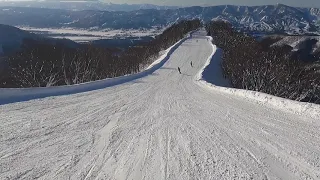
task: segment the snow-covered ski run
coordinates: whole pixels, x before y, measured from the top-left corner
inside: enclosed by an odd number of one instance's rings
[[[204,31],[198,31],[192,38],[185,41],[177,48],[162,67],[151,74],[125,83],[93,91],[0,105],[0,179],[63,179],[85,180],[94,179],[170,179],[174,180],[215,179],[320,179],[320,120],[305,114],[297,114],[250,101],[242,97],[203,87],[195,80],[212,52],[212,47]],[[177,67],[181,68],[181,75],[178,71]],[[192,60],[193,67],[189,66]]]

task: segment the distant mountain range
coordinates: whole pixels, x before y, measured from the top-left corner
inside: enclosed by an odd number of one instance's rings
[[[320,9],[316,8],[300,8],[292,7],[280,4],[275,5],[259,6],[248,7],[250,6],[234,6],[230,5],[206,7],[193,7],[173,9],[162,9],[158,10],[152,9],[142,9],[131,11],[114,11],[116,12],[89,10],[77,11],[58,9],[30,8],[22,7],[4,7],[0,8],[0,23],[16,26],[27,26],[41,28],[59,28],[66,27],[73,28],[96,29],[128,29],[151,28],[159,26],[167,26],[179,20],[199,18],[206,22],[213,20],[226,20],[230,22],[237,28],[241,30],[259,33],[279,33],[302,34],[311,33],[316,34],[320,34]]]
[[[99,1],[58,1],[54,0],[50,1],[46,0],[48,1],[0,1],[0,6],[4,7],[8,6],[15,7],[19,7],[40,8],[61,9],[70,10],[88,10],[109,11],[131,11],[143,9],[155,9],[160,10],[171,9],[175,9],[179,7],[173,6],[161,6],[149,4],[119,4],[107,3]]]

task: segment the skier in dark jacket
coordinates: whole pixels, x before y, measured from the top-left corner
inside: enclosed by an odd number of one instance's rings
[[[180,66],[179,68],[178,66],[178,70],[181,75],[181,73]]]

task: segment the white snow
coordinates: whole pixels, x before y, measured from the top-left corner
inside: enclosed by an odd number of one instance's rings
[[[250,101],[244,97],[223,91],[197,80],[201,78],[209,81],[218,79],[220,83],[228,83],[224,79],[207,77],[204,67],[209,68],[213,47],[202,30],[177,47],[173,53],[169,53],[164,62],[146,76],[102,89],[81,93],[59,96],[1,105],[0,110],[0,179],[148,179],[304,179],[320,179],[320,127],[319,118],[311,117],[307,114],[295,114],[273,106],[269,106]],[[176,67],[181,67],[182,74],[177,73]],[[193,61],[193,68],[189,65]]]
[[[84,43],[92,41],[105,39],[109,39],[111,37],[95,36],[68,36],[64,35],[60,36],[59,34],[59,36],[53,35],[55,36],[50,36],[48,37],[59,39],[69,39],[75,42],[80,43]]]
[[[320,37],[318,36],[289,36],[285,37],[279,41],[275,43],[272,45],[270,46],[280,46],[285,44],[290,46],[294,49],[292,50],[295,51],[299,50],[300,47],[299,46],[301,43],[309,39],[314,39],[318,41],[315,45],[313,51],[313,52],[319,48],[320,46]]]
[[[21,26],[17,28],[19,28],[26,31],[32,32],[38,34],[44,34],[52,38],[56,38],[61,39],[65,38],[68,39],[78,42],[85,42],[102,39],[112,39],[118,37],[132,37],[155,36],[161,34],[165,28],[158,29],[155,27],[151,29],[131,29],[127,30],[123,29],[109,29],[97,30],[93,28],[91,30],[85,29],[62,28],[58,29],[50,28],[43,28],[25,27]]]

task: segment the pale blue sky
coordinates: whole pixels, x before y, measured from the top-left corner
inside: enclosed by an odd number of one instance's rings
[[[123,3],[134,4],[146,3],[150,4],[165,5],[176,5],[181,6],[202,5],[223,5],[227,4],[238,5],[256,5],[275,4],[280,3],[292,6],[305,7],[320,7],[320,0],[105,0],[106,2],[110,2],[119,4]]]

